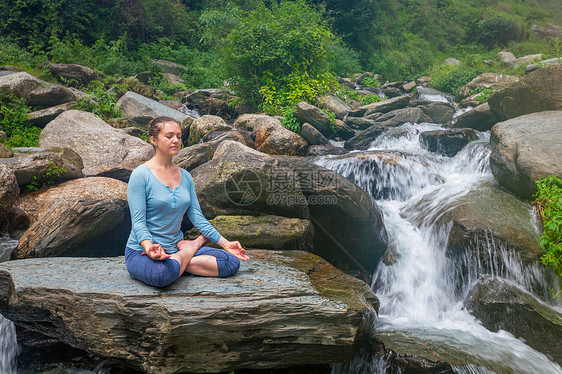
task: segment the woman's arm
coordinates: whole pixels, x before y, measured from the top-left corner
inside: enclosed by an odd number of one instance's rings
[[[189,190],[191,202],[187,212],[189,218],[195,227],[206,237],[213,242],[217,244],[240,259],[248,261],[249,257],[245,255],[245,251],[238,241],[231,242],[224,238],[208,221],[204,216],[201,210],[199,202],[196,193],[193,179],[190,174],[186,172],[189,182]]]

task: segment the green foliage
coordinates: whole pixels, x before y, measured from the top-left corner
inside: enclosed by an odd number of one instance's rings
[[[225,71],[233,90],[246,101],[272,114],[281,112],[300,101],[310,101],[315,97],[328,91],[335,85],[335,80],[329,69],[329,46],[333,45],[335,39],[322,16],[322,11],[312,7],[301,0],[293,2],[283,0],[278,4],[274,2],[268,8],[263,1],[255,1],[252,11],[243,12],[239,22],[220,43]]]
[[[34,176],[33,181],[25,187],[28,192],[36,191],[42,187],[45,186],[54,184],[59,177],[67,171],[64,167],[59,167],[55,164],[49,160],[45,173],[38,176]]]
[[[3,91],[0,95],[0,128],[7,134],[7,139],[2,140],[3,144],[9,148],[20,147],[35,147],[37,146],[41,129],[35,127],[29,124],[28,119],[29,107],[25,105],[25,100]]]
[[[122,111],[115,105],[117,101],[115,93],[105,90],[104,84],[98,81],[93,81],[85,91],[92,95],[92,97],[81,98],[73,108],[76,109],[93,113],[106,121],[112,118],[122,117]]]
[[[489,47],[497,45],[504,47],[510,40],[521,40],[524,36],[520,25],[517,24],[514,20],[498,16],[482,20],[477,24],[474,37],[479,42]]]
[[[460,65],[452,65],[440,64],[431,69],[430,75],[432,79],[431,82],[431,86],[436,89],[445,92],[456,94],[459,88],[468,83],[477,76],[485,71],[480,68],[468,67],[462,64]]]
[[[361,97],[360,100],[359,99],[361,105],[366,105],[374,103],[379,102],[382,100],[378,95],[368,95]]]
[[[336,75],[342,77],[347,77],[352,75],[357,72],[361,71],[362,67],[360,61],[359,53],[343,43],[338,41],[332,44],[330,51],[332,56],[328,61],[331,71]]]
[[[282,125],[286,128],[296,133],[300,133],[302,125],[301,124],[299,120],[294,116],[295,107],[291,107],[293,108],[287,108],[284,114]]]
[[[479,93],[482,93],[476,97],[475,98],[476,101],[483,102],[487,101],[491,95],[494,91],[494,90],[490,88],[478,87],[470,91],[470,96],[475,95]]]
[[[367,77],[365,78],[364,78],[362,83],[364,86],[376,88],[380,87],[380,83],[378,81],[375,77]]]
[[[540,179],[536,182],[537,190],[534,203],[542,219],[544,228],[544,232],[539,241],[540,245],[546,252],[541,258],[542,263],[547,266],[552,266],[558,276],[562,278],[562,180],[557,176],[551,176]]]

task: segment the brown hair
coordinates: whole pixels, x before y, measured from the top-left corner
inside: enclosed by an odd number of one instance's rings
[[[170,117],[165,116],[162,116],[154,118],[148,123],[148,130],[149,136],[156,138],[157,138],[159,133],[162,129],[164,123],[172,122],[177,124],[180,125],[177,121]]]

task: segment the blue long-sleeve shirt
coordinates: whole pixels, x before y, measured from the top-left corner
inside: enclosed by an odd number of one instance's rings
[[[184,235],[181,231],[181,224],[183,217],[186,212],[193,225],[206,237],[216,244],[221,238],[220,233],[207,221],[202,212],[197,198],[193,179],[187,170],[181,169],[181,183],[172,190],[157,179],[147,166],[143,164],[136,168],[132,173],[129,180],[127,191],[127,196],[132,222],[132,229],[126,246],[136,250],[144,250],[140,244],[143,240],[148,240],[155,244],[160,244],[168,254],[178,252],[177,243],[182,240]]]

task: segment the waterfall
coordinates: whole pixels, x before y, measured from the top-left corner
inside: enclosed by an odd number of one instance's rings
[[[0,314],[0,373],[5,374],[17,374],[16,360],[18,353],[18,349],[15,326],[12,322],[6,319]]]
[[[393,254],[391,263],[381,262],[374,275],[372,287],[381,304],[375,334],[405,343],[415,340],[436,351],[452,353],[441,358],[446,362],[451,358],[460,359],[464,364],[452,366],[457,373],[562,373],[562,367],[505,331],[490,332],[463,307],[464,298],[481,275],[488,274],[504,278],[546,300],[553,283],[542,265],[528,265],[522,262],[519,255],[503,244],[495,243],[491,235],[473,241],[471,251],[452,258],[445,253],[452,224],[442,224],[442,218],[461,198],[485,183],[495,183],[488,165],[490,150],[487,145],[489,134],[482,134],[482,140],[469,144],[453,158],[433,154],[420,147],[419,136],[421,132],[443,128],[434,124],[406,125],[392,129],[375,141],[368,151],[355,152],[342,156],[326,156],[315,160],[315,163],[335,171],[352,181],[375,198],[382,209],[390,242],[389,249]],[[370,360],[359,359],[346,365],[333,367],[333,373],[384,373],[389,363],[378,357]],[[483,258],[473,252],[483,253]]]

